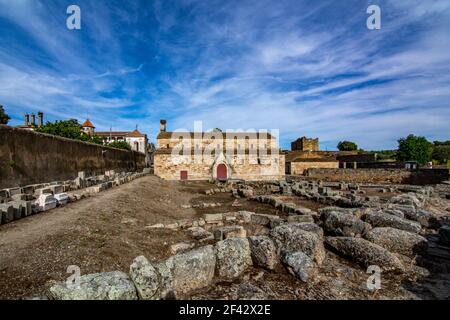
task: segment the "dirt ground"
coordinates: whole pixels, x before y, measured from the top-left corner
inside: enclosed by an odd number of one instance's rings
[[[163,181],[154,176],[148,176],[53,210],[28,217],[0,227],[0,299],[20,299],[43,295],[52,283],[66,280],[71,275],[66,272],[69,265],[80,266],[81,274],[85,274],[118,270],[128,272],[132,260],[142,254],[152,261],[160,261],[170,256],[170,245],[191,239],[187,232],[147,228],[153,224],[162,223],[166,224],[189,218],[199,217],[206,213],[215,213],[244,210],[269,214],[280,214],[271,206],[243,199],[236,200],[230,193],[219,193],[207,196],[204,191],[214,186],[206,182],[194,182],[184,183]],[[191,299],[235,299],[239,298],[292,299],[444,299],[449,295],[450,275],[439,272],[435,275],[423,276],[419,267],[410,279],[396,275],[383,275],[383,288],[374,294],[364,287],[368,276],[364,270],[327,250],[327,257],[314,283],[305,284],[291,277],[281,265],[275,273],[252,268],[240,281],[233,283],[219,283],[193,295]],[[315,210],[322,206],[308,200],[294,199],[296,203]],[[185,206],[203,203],[220,203],[220,206],[194,209]],[[245,226],[249,235],[264,233],[264,230],[253,230],[254,226]],[[450,263],[445,251],[445,264]]]
[[[150,229],[145,227],[159,223],[169,223],[179,220],[200,216],[204,213],[214,213],[231,211],[246,210],[263,213],[275,213],[274,208],[251,201],[240,200],[241,206],[233,207],[234,198],[228,193],[221,193],[211,196],[205,196],[203,191],[211,188],[210,183],[189,183],[184,185],[177,182],[166,182],[154,176],[147,176],[68,205],[22,219],[0,227],[0,299],[18,299],[43,294],[51,281],[64,281],[70,274],[66,273],[68,265],[79,265],[82,274],[117,270],[128,271],[130,265],[135,256],[144,255],[150,260],[161,260],[170,256],[169,246],[190,238],[185,232],[179,232],[162,229]],[[183,208],[187,204],[203,203],[221,203],[222,206],[201,209]]]

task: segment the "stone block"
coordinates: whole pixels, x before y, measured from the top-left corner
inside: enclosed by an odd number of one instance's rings
[[[193,250],[173,256],[163,262],[153,265],[159,274],[160,284],[160,294],[161,298],[174,298],[178,299],[183,298],[190,293],[208,286],[213,282],[215,268],[216,266],[216,258],[214,250],[212,246],[207,246]]]
[[[271,230],[270,235],[274,242],[281,252],[291,252],[302,251],[314,260],[320,265],[323,261],[326,255],[322,237],[319,230],[315,230],[321,228],[312,224],[307,224],[298,223],[294,224],[283,224]]]
[[[221,279],[228,281],[236,279],[244,273],[252,264],[250,245],[248,239],[244,238],[230,238],[219,242],[215,245],[215,249],[217,261],[216,273]]]
[[[34,193],[36,197],[38,197],[42,195],[43,194],[51,194],[52,192],[51,188],[45,187],[41,188],[35,189],[35,192]]]
[[[237,219],[241,220],[245,223],[250,223],[251,221],[251,217],[254,213],[253,212],[245,211],[239,211],[236,216],[237,218]]]
[[[22,193],[20,194],[16,194],[12,196],[12,199],[15,201],[28,200],[29,196],[26,194],[22,194]]]
[[[15,195],[21,194],[22,192],[21,188],[12,188],[8,189],[10,197],[13,197]]]
[[[295,252],[288,252],[284,254],[282,259],[283,263],[286,267],[289,272],[303,282],[307,282],[311,280],[316,274],[317,270],[316,266],[311,258],[307,255],[300,251]]]
[[[28,186],[22,187],[22,193],[28,195],[32,196],[34,193],[35,188],[34,185],[30,185]]]
[[[220,241],[223,240],[230,238],[243,238],[247,236],[247,233],[245,229],[241,226],[225,226],[227,227],[222,227],[217,229],[213,231],[214,237],[215,239]]]
[[[5,199],[9,198],[9,193],[7,189],[3,189],[5,190],[0,190],[0,200],[1,198]]]
[[[40,210],[45,211],[55,208],[57,204],[57,201],[52,194],[41,194],[37,200]]]
[[[12,222],[14,219],[14,208],[12,205],[8,204],[0,204],[1,220],[1,224],[6,224]]]
[[[223,219],[223,214],[219,213],[217,214],[204,214],[204,216],[203,217],[206,223],[212,223],[221,222]]]
[[[177,243],[170,246],[170,250],[171,254],[177,254],[191,249],[195,247],[195,243],[194,243],[180,242],[182,243]]]
[[[63,283],[56,284],[50,288],[50,293],[55,300],[137,300],[137,296],[136,289],[128,274],[117,271],[111,272],[85,275],[81,276],[79,285]]]
[[[160,293],[160,286],[159,273],[151,263],[143,256],[139,256],[133,260],[133,262],[130,267],[130,276],[136,288],[139,298],[143,300],[156,300],[161,298]]]
[[[251,222],[255,224],[266,226],[269,226],[272,220],[276,220],[281,219],[276,215],[260,214],[254,213],[251,217]]]
[[[67,193],[57,193],[59,194],[55,194],[54,197],[56,199],[57,203],[57,205],[64,205],[68,203],[69,201],[69,197]]]
[[[19,201],[21,200],[17,201],[12,201],[7,204],[9,204],[13,206],[14,210],[14,220],[18,220],[25,216],[24,210],[25,212],[26,208],[23,208],[23,201]]]
[[[32,215],[32,201],[21,201],[22,207],[22,217],[26,217],[30,215]]]
[[[255,266],[261,267],[270,270],[274,270],[277,264],[278,264],[279,258],[276,246],[270,238],[266,236],[254,236],[248,238],[250,244],[251,252],[252,259]]]
[[[214,239],[214,235],[210,232],[201,227],[192,227],[188,229],[187,228],[188,233],[195,239],[197,240],[206,241]]]
[[[313,223],[314,221],[314,219],[312,215],[298,215],[296,216],[287,216],[289,217],[287,219],[288,223]]]

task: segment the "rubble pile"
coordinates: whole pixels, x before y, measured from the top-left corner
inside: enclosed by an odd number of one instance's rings
[[[269,204],[279,209],[282,215],[271,215],[242,211],[213,214],[204,214],[202,218],[177,222],[169,225],[157,224],[147,228],[164,228],[188,233],[194,241],[174,244],[169,248],[174,255],[163,261],[149,261],[141,255],[132,262],[128,275],[118,272],[81,276],[81,285],[75,287],[65,283],[56,284],[49,289],[52,299],[150,299],[189,298],[198,291],[213,287],[219,283],[237,283],[251,270],[259,269],[265,272],[277,273],[283,270],[302,283],[314,283],[320,276],[327,258],[336,255],[364,269],[374,266],[389,274],[400,274],[405,277],[417,271],[427,274],[420,262],[428,259],[435,247],[449,250],[450,228],[445,218],[446,214],[439,215],[425,209],[433,191],[430,187],[403,188],[403,193],[381,201],[361,198],[352,193],[357,198],[349,199],[351,207],[335,206],[343,200],[332,201],[333,205],[315,211],[284,202],[271,195],[258,195],[258,189],[247,187],[229,190],[239,196]],[[345,196],[327,187],[296,182],[291,184],[270,185],[263,188],[282,193],[291,193],[297,196],[310,197],[319,201],[327,201],[332,198],[341,199]],[[239,286],[245,292],[253,292],[255,296],[263,298],[265,293],[250,284],[246,284],[246,288]],[[359,187],[346,185],[338,187],[356,192]],[[450,255],[444,264],[440,268],[448,268],[450,264]],[[259,229],[249,228],[258,225]]]

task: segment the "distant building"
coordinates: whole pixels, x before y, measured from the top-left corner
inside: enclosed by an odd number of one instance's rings
[[[130,145],[132,150],[146,154],[147,158],[147,163],[149,164],[151,160],[152,145],[149,145],[147,135],[140,132],[137,128],[132,131],[115,131],[99,132],[95,131],[95,127],[91,121],[88,118],[82,125],[82,130],[85,134],[99,136],[103,141],[104,145],[108,144],[115,141],[122,141],[126,142]]]
[[[218,129],[206,132],[174,132],[166,131],[166,120],[160,120],[160,131],[157,137],[157,149],[154,155],[154,174],[166,180],[208,180],[212,179],[221,181],[238,179],[239,180],[279,180],[285,177],[285,165],[284,154],[280,152],[276,138],[269,133],[249,132],[223,132]]]
[[[95,129],[95,127],[89,119],[87,119],[82,125],[82,131],[86,134],[90,135],[91,137],[94,133]]]
[[[305,137],[301,137],[291,143],[291,150],[294,151],[319,151],[319,139],[317,138],[314,139]]]
[[[291,143],[291,151],[286,152],[286,173],[293,175],[303,175],[307,169],[314,168],[339,168],[339,163],[336,158],[336,152],[319,151],[319,138],[308,138],[304,136]]]

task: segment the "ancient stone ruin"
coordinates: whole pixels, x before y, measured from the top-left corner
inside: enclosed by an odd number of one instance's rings
[[[302,180],[290,182],[260,182],[246,183],[241,181],[218,184],[204,193],[209,197],[219,194],[230,194],[236,201],[263,204],[277,210],[277,214],[268,214],[239,210],[221,213],[204,213],[202,217],[165,224],[160,223],[147,226],[148,230],[168,230],[189,235],[191,240],[170,245],[170,257],[163,260],[152,260],[142,255],[135,258],[126,272],[120,271],[83,275],[78,284],[63,282],[49,286],[48,297],[55,299],[141,299],[145,300],[199,298],[267,299],[280,298],[275,289],[261,282],[262,277],[284,277],[282,281],[290,281],[299,291],[289,297],[328,298],[367,298],[378,291],[367,282],[367,270],[375,270],[381,273],[383,286],[395,285],[378,298],[391,298],[416,299],[427,289],[434,298],[448,298],[449,291],[450,247],[449,203],[441,194],[449,191],[450,184],[424,187],[404,185],[382,185],[335,183]],[[305,200],[317,208],[308,208],[302,205]],[[430,288],[427,279],[438,286]]]

